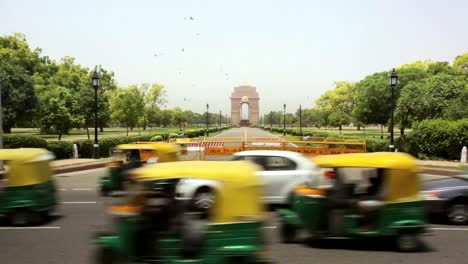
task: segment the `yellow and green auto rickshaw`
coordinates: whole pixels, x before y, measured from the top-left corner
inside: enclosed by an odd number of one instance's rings
[[[131,176],[134,183],[129,188],[129,200],[125,204],[115,205],[110,208],[110,214],[114,216],[115,233],[98,235],[96,242],[98,246],[97,263],[188,263],[211,263],[215,264],[230,263],[270,263],[266,257],[266,248],[261,229],[265,216],[264,206],[261,201],[262,184],[255,175],[256,165],[243,161],[183,161],[149,165],[133,171]],[[211,208],[207,218],[198,211],[192,208],[193,186],[204,186],[214,193],[214,204]]]
[[[0,178],[0,214],[7,216],[13,225],[24,225],[44,220],[55,208],[58,202],[56,188],[53,171],[50,166],[50,161],[55,158],[52,153],[44,149],[20,148],[22,149],[0,149],[0,160],[5,161],[5,171]]]
[[[420,191],[419,167],[416,159],[407,154],[382,152],[378,153],[348,154],[319,156],[312,158],[314,162],[323,169],[323,177],[319,177],[312,182],[295,189],[293,203],[290,209],[278,209],[281,221],[280,233],[283,242],[292,242],[295,238],[296,230],[304,228],[315,242],[320,238],[347,238],[388,237],[395,238],[397,249],[404,251],[415,251],[422,244],[418,236],[427,230],[427,222]]]
[[[139,167],[147,163],[178,161],[178,146],[174,144],[159,142],[141,142],[143,143],[125,144],[121,144],[114,148],[112,155],[113,160],[107,163],[108,170],[108,174],[100,178],[100,191],[101,195],[106,196],[111,192],[116,191],[121,191],[125,189],[125,176],[126,172]]]

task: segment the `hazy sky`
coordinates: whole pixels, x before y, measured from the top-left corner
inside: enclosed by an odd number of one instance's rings
[[[369,1],[271,1],[238,0],[188,1],[169,0],[163,1],[103,1],[60,1],[44,0],[38,1],[0,0],[0,35],[20,32],[25,34],[32,48],[41,47],[44,54],[58,60],[65,55],[75,57],[77,62],[90,68],[97,64],[115,72],[118,83],[123,86],[145,82],[157,82],[165,85],[168,96],[167,108],[177,106],[199,112],[204,112],[206,103],[210,103],[210,111],[227,113],[230,109],[229,97],[234,87],[241,84],[256,86],[261,98],[260,108],[261,114],[274,110],[282,110],[283,103],[287,103],[287,111],[295,112],[299,105],[309,108],[324,91],[333,87],[333,82],[339,80],[357,81],[370,74],[416,60],[429,58],[452,62],[456,55],[468,52],[468,1],[431,1],[427,0]]]

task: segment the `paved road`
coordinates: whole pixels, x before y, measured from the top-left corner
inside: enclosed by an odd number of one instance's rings
[[[90,263],[94,248],[90,243],[92,231],[109,225],[111,220],[106,213],[107,207],[122,198],[103,198],[97,196],[96,185],[98,178],[106,172],[104,168],[74,173],[62,174],[57,177],[60,190],[61,204],[56,217],[47,224],[32,229],[10,228],[4,222],[0,222],[0,263],[17,264],[48,263],[52,264],[79,263]],[[392,252],[390,244],[379,241],[333,241],[326,243],[324,247],[320,248],[309,247],[302,244],[281,244],[278,240],[277,219],[272,211],[271,217],[264,230],[269,241],[272,257],[279,263],[380,263],[423,263],[427,264],[450,263],[467,263],[468,252],[466,248],[468,241],[468,227],[461,227],[439,224],[433,225],[435,235],[424,238],[427,245],[426,251],[415,254],[407,254]],[[249,134],[259,133],[255,130],[247,129]]]

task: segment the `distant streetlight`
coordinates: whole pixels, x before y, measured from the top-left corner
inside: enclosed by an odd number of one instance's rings
[[[270,111],[270,131],[272,131],[272,111]]]
[[[219,132],[221,129],[221,121],[222,113],[220,109],[219,114]]]
[[[97,127],[98,119],[97,115],[98,111],[97,98],[97,91],[101,84],[100,76],[97,70],[97,67],[95,67],[95,70],[92,77],[92,87],[93,85],[95,91],[94,106],[94,124],[95,136],[94,149],[93,154],[94,158],[99,158],[99,153],[98,134]]]
[[[206,118],[206,135],[208,138],[209,134],[209,104],[206,104],[207,113]]]
[[[389,78],[391,90],[391,115],[390,134],[390,144],[389,148],[390,152],[394,152],[395,151],[394,140],[394,88],[397,84],[398,75],[394,68],[393,68]]]
[[[299,120],[300,130],[300,134],[301,138],[303,136],[302,129],[302,109],[300,104],[299,111]]]
[[[287,135],[286,134],[285,124],[286,122],[285,123],[286,113],[286,104],[284,104],[283,107],[283,136]]]

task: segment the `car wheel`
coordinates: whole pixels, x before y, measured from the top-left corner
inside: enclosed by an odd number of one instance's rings
[[[292,225],[287,223],[282,223],[280,227],[280,229],[281,241],[284,243],[291,243],[295,241],[297,228]]]
[[[215,200],[215,196],[213,192],[210,189],[206,188],[202,188],[196,192],[193,199],[193,206],[195,211],[205,213],[207,214],[211,209],[214,205]]]
[[[420,248],[421,244],[419,237],[417,234],[409,233],[402,233],[396,237],[396,242],[398,250],[405,252],[409,252],[416,251]]]
[[[461,225],[466,224],[468,223],[468,205],[464,204],[457,203],[450,206],[447,213],[447,217],[449,221],[453,224]]]
[[[13,226],[24,226],[28,224],[29,220],[29,214],[28,210],[21,208],[13,211],[9,216],[10,222]]]

